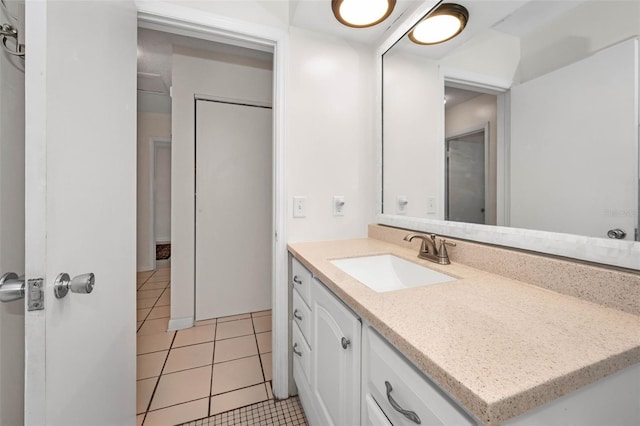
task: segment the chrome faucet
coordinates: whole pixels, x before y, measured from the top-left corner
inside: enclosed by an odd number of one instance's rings
[[[404,237],[404,241],[411,241],[415,238],[418,238],[422,240],[421,246],[418,255],[419,258],[423,259],[444,265],[451,263],[447,252],[446,245],[454,246],[457,244],[449,242],[444,239],[440,239],[440,247],[436,249],[436,234],[432,234],[428,235],[416,233],[410,233]]]

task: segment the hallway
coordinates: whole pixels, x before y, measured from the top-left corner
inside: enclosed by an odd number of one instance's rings
[[[174,425],[188,422],[192,425],[222,425],[231,424],[254,425],[307,425],[304,414],[297,397],[281,401],[274,400],[271,390],[272,371],[271,342],[271,310],[196,322],[195,328],[166,332],[170,314],[170,261],[158,261],[158,270],[137,273],[137,425]]]

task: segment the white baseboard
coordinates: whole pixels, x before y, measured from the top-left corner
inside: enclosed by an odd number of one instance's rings
[[[150,264],[146,265],[138,265],[137,268],[137,272],[143,272],[154,271],[154,266],[153,264]]]
[[[194,324],[194,317],[184,317],[182,318],[174,318],[170,319],[168,326],[168,331],[172,331],[184,329],[192,327]]]

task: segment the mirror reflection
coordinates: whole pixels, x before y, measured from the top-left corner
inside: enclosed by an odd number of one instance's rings
[[[464,32],[442,44],[417,45],[406,35],[383,55],[383,214],[532,229],[596,237],[637,240],[638,216],[638,125],[639,115],[638,38],[640,34],[640,1],[456,1],[470,12]]]

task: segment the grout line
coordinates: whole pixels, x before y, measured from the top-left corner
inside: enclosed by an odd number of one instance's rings
[[[217,319],[215,323],[214,334],[214,345],[211,362],[212,360],[211,376],[209,382],[210,382],[210,386],[208,398],[208,403],[207,416],[211,415],[211,396],[213,389],[213,373],[214,367],[215,353],[216,347],[215,338],[217,334]]]
[[[161,370],[151,396],[148,403],[147,408],[145,411],[145,420],[146,418],[146,413],[148,413],[152,402],[159,384],[164,369],[170,353],[170,349],[169,349],[166,356]],[[177,334],[178,333],[174,333],[171,344],[174,341]]]
[[[264,368],[262,360],[262,358],[260,355],[260,350],[257,337],[257,333],[255,331],[255,325],[253,319],[252,319],[251,323],[254,331],[254,337],[256,345],[258,352],[258,357],[260,364],[263,381],[267,382],[266,381],[266,377],[264,372]],[[267,397],[268,399],[268,395],[267,393]],[[266,392],[266,387],[265,390]]]

